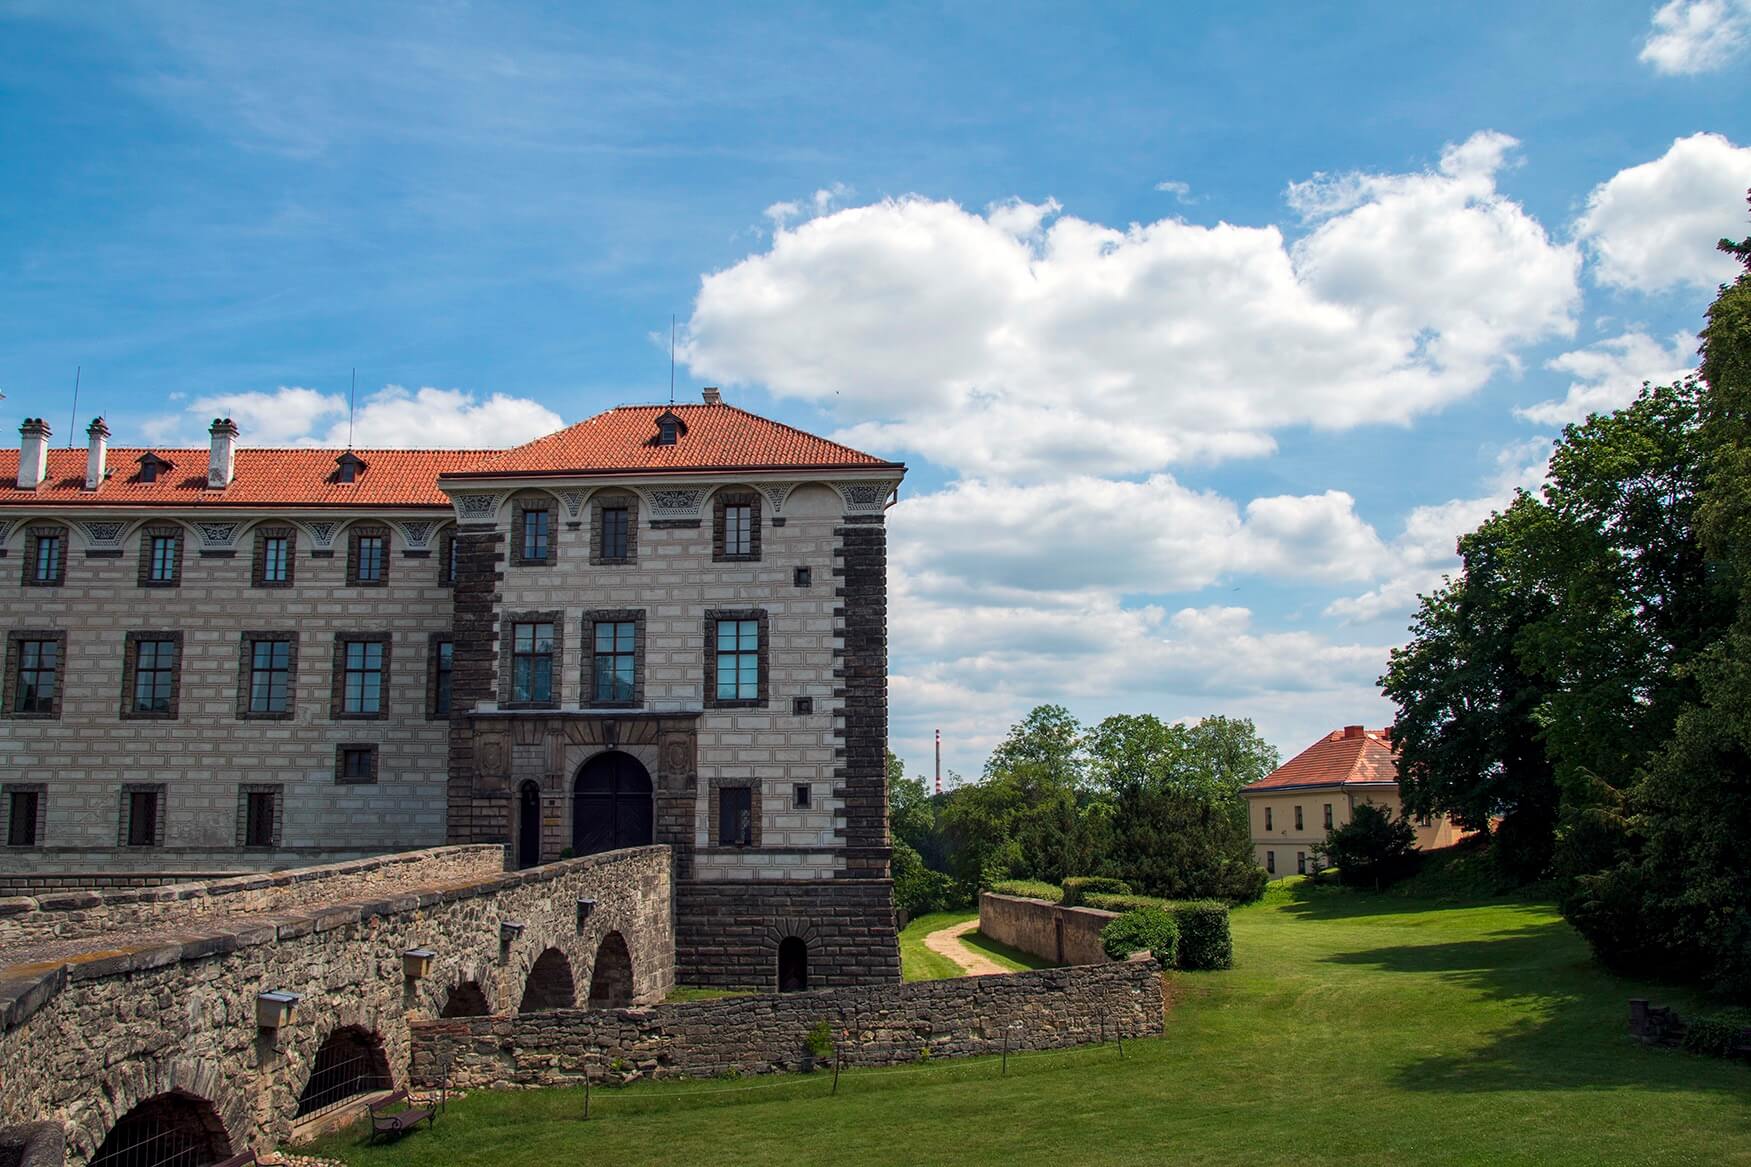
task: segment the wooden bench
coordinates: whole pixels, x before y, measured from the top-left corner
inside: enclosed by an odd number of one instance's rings
[[[404,1090],[398,1090],[381,1099],[367,1104],[372,1126],[370,1141],[374,1141],[378,1135],[400,1135],[413,1128],[419,1121],[435,1122],[435,1111],[431,1106],[419,1107],[410,1105],[405,1109],[386,1113],[388,1107],[408,1101],[408,1093]]]

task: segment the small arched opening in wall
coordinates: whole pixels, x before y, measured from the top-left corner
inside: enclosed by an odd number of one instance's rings
[[[359,1095],[391,1088],[392,1080],[386,1055],[379,1035],[357,1026],[344,1026],[330,1034],[318,1050],[311,1073],[299,1098],[296,1116],[301,1118],[322,1111]]]
[[[89,1167],[206,1167],[232,1155],[231,1145],[223,1123],[211,1101],[179,1090],[148,1097],[118,1119],[88,1163]]]
[[[571,1008],[576,1004],[576,990],[569,961],[563,952],[555,947],[542,951],[530,969],[517,1012],[526,1013]]]
[[[484,1016],[490,1014],[490,1006],[482,986],[476,981],[467,981],[453,986],[448,992],[445,1003],[440,1013],[440,1017],[447,1018],[477,1016]]]
[[[789,936],[780,941],[777,954],[778,966],[778,986],[780,992],[797,992],[808,990],[808,957],[807,944],[801,937]]]
[[[579,856],[622,848],[647,845],[653,841],[654,819],[653,788],[649,772],[638,759],[623,751],[611,750],[595,755],[581,766],[575,778],[573,808],[573,852]]]
[[[542,810],[539,784],[531,780],[522,783],[519,789],[517,818],[516,865],[519,870],[537,866],[541,861]]]
[[[628,946],[622,934],[616,931],[607,933],[599,946],[593,966],[588,1004],[591,1009],[623,1008],[633,1004],[633,968]]]

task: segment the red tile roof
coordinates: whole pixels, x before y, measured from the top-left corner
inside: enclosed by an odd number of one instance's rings
[[[486,475],[606,474],[645,471],[725,472],[776,469],[905,469],[900,464],[889,462],[730,405],[720,404],[627,405],[608,410],[550,435],[500,453],[467,473]],[[673,445],[656,445],[657,418],[667,411],[679,417],[686,430]]]
[[[1394,784],[1398,778],[1395,753],[1390,743],[1387,730],[1366,730],[1359,725],[1331,732],[1262,779],[1243,788],[1246,794],[1286,788]]]
[[[237,448],[232,484],[223,490],[207,488],[208,448],[179,449],[109,448],[106,461],[108,479],[95,491],[84,490],[87,450],[82,448],[48,450],[48,477],[38,490],[24,491],[17,488],[18,449],[0,450],[0,507],[131,506],[451,506],[450,501],[435,485],[438,474],[475,468],[495,451],[443,450],[355,450],[367,467],[351,485],[333,481],[338,450],[310,448]],[[149,451],[174,464],[151,483],[139,481],[139,458]]]

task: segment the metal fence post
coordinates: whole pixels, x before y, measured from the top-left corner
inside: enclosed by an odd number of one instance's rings
[[[1007,1071],[1007,1062],[1009,1051],[1010,1026],[1006,1025],[1004,1029],[1004,1040],[1002,1056],[1002,1066],[1001,1075],[1006,1077]]]

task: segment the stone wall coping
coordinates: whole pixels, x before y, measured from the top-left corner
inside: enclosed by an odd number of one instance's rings
[[[138,971],[223,955],[238,949],[350,927],[374,918],[411,912],[427,906],[553,881],[585,869],[638,856],[668,852],[667,845],[651,845],[578,857],[538,867],[403,896],[328,905],[313,910],[271,914],[259,913],[214,929],[189,928],[152,937],[136,946],[95,950],[33,963],[21,963],[0,969],[0,1034],[12,1031],[50,1002],[70,982],[124,976]],[[501,849],[496,845],[433,850]]]
[[[1012,896],[989,892],[980,892],[981,898],[987,898],[997,901],[1045,905],[1058,911],[1068,913],[1075,913],[1092,918],[1099,918],[1109,920],[1117,918],[1120,913],[1085,906],[1067,906],[1053,901],[1037,898]]]

